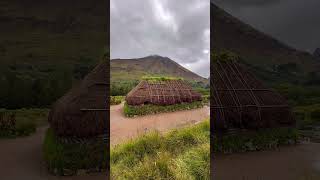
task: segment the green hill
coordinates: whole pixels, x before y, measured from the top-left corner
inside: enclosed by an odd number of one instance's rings
[[[0,91],[0,107],[9,108],[15,108],[37,106],[48,106],[67,91],[73,84],[78,82],[82,78],[97,64],[109,42],[108,23],[109,13],[107,12],[108,2],[103,0],[97,0],[89,1],[81,0],[76,2],[59,0],[43,0],[45,1],[36,0],[32,1],[4,0],[0,2],[0,19],[1,23],[0,36],[0,82],[1,86]]]

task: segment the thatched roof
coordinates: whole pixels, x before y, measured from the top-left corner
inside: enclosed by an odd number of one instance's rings
[[[251,129],[252,128],[263,128],[287,126],[291,126],[296,125],[290,108],[285,98],[283,98],[280,94],[269,88],[268,88],[252,74],[247,69],[244,65],[232,60],[227,61],[217,61],[211,62],[211,102],[212,116],[215,129],[220,130],[239,128]]]
[[[130,105],[152,104],[159,105],[168,105],[180,103],[185,102],[190,102],[197,101],[201,100],[201,94],[194,91],[190,85],[184,81],[180,79],[165,79],[158,78],[154,79],[145,79],[141,81],[138,85],[127,94],[126,98],[126,102]]]
[[[73,88],[66,94],[55,103],[49,114],[49,121],[51,126],[56,134],[60,136],[65,136],[88,137],[99,135],[103,134],[105,128],[108,115],[107,108],[108,110],[107,103],[109,91],[109,82],[108,73],[109,67],[107,62],[103,62],[96,67],[92,72],[87,75],[81,83]]]

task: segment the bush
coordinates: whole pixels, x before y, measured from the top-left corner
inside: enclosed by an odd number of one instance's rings
[[[214,139],[214,152],[231,153],[239,152],[254,151],[273,149],[281,145],[294,144],[297,142],[299,135],[297,130],[293,128],[275,128],[271,129],[263,129],[256,131],[246,132],[242,133],[238,133],[234,135],[225,135],[219,138],[215,136]]]
[[[204,103],[201,101],[194,101],[196,102],[189,103],[185,103],[169,105],[165,106],[148,104],[146,105],[135,106],[129,105],[126,103],[125,102],[124,109],[124,114],[128,117],[140,116],[149,114],[153,114],[165,112],[170,112],[183,110],[187,110],[191,109],[200,108],[204,106]]]
[[[78,170],[82,169],[89,170],[106,169],[107,153],[107,146],[103,143],[102,139],[98,141],[87,142],[77,143],[68,143],[68,144],[61,142],[51,129],[48,129],[45,138],[43,146],[44,158],[46,162],[49,172],[50,172],[56,175],[71,175],[76,174]]]
[[[0,109],[0,113],[5,113],[14,114],[16,122],[14,128],[13,126],[10,130],[6,130],[1,127],[0,128],[0,137],[5,138],[13,138],[21,136],[28,136],[36,132],[36,128],[37,126],[41,126],[47,124],[47,118],[49,110],[47,109],[39,109],[35,108],[31,109],[26,109],[22,108],[24,109],[10,110],[4,109]]]
[[[167,133],[162,135],[158,132],[153,132],[149,133],[120,145],[111,148],[110,158],[111,174],[112,179],[209,179],[210,173],[210,126],[209,119],[196,125],[180,129],[173,130]]]
[[[120,104],[124,101],[125,97],[126,96],[110,96],[110,105],[116,105]]]

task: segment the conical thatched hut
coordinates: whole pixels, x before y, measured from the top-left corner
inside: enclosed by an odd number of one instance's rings
[[[194,91],[190,85],[184,81],[179,79],[160,79],[155,80],[151,79],[144,79],[133,89],[127,94],[126,98],[126,102],[130,105],[154,104],[157,105],[169,105],[181,103],[186,102],[191,103],[189,102],[199,101],[202,99],[200,93]]]
[[[232,60],[225,61],[217,61],[211,62],[211,107],[212,111],[211,112],[215,130],[240,129],[251,129],[294,126],[295,122],[290,108],[286,100],[278,93],[267,87],[252,74],[248,70],[244,65]]]
[[[54,131],[58,136],[69,137],[90,137],[99,135],[103,134],[107,124],[108,112],[107,113],[108,106],[107,106],[109,86],[109,80],[108,73],[109,67],[107,62],[103,62],[96,67],[92,72],[88,74],[80,84],[72,89],[55,103],[49,114],[49,120],[50,124]]]

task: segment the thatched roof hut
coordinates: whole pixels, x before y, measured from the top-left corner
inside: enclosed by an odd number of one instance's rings
[[[87,75],[81,83],[73,88],[66,94],[55,103],[49,114],[49,122],[55,133],[59,136],[70,137],[90,137],[99,135],[103,134],[106,126],[108,115],[107,108],[108,110],[107,101],[108,101],[109,81],[108,73],[109,67],[109,63],[103,62],[96,67],[92,72]]]
[[[181,103],[186,102],[191,103],[189,102],[199,101],[202,99],[200,93],[194,91],[190,85],[186,82],[180,79],[155,79],[157,80],[149,79],[144,79],[133,89],[127,94],[126,98],[126,102],[130,105],[154,104],[157,105],[169,105]]]
[[[287,126],[294,126],[295,122],[290,108],[285,98],[275,91],[267,87],[252,74],[248,70],[244,65],[232,60],[227,60],[223,61],[217,61],[211,62],[211,112],[215,130],[240,129],[248,129],[267,128]]]

